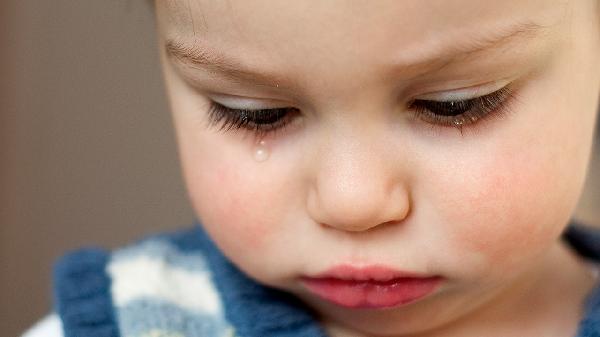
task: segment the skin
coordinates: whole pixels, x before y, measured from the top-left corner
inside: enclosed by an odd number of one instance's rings
[[[171,0],[156,2],[162,62],[176,129],[183,171],[191,201],[199,219],[221,250],[242,270],[260,283],[292,292],[314,309],[330,336],[573,336],[582,314],[582,302],[595,283],[586,265],[558,238],[568,222],[581,192],[590,155],[600,87],[600,3],[595,0],[509,0],[500,2],[468,0],[352,1],[227,1]],[[400,270],[445,277],[445,283],[431,295],[412,304],[385,310],[343,308],[322,300],[306,290],[298,277],[316,274],[342,262],[355,265],[382,264]],[[411,115],[406,104],[411,99],[502,80],[513,81],[515,97],[504,112],[461,128],[435,125]],[[285,129],[259,138],[248,130],[223,131],[207,125],[209,101],[225,98],[252,103],[249,108],[296,107],[299,112]],[[547,27],[543,35],[514,41],[503,49],[470,54],[453,61],[414,67],[406,67],[450,40],[465,39],[494,26],[522,20],[531,20]],[[232,80],[219,75],[215,68],[192,64],[165,51],[164,44],[173,39],[221,53],[260,73],[277,75],[273,81],[259,85]],[[264,161],[254,160],[256,142],[262,139],[270,157]]]

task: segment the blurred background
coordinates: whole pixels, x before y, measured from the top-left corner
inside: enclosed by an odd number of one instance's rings
[[[77,1],[73,0],[0,0],[1,45],[0,65],[0,336],[16,336],[51,309],[50,275],[53,261],[67,250],[91,244],[109,247],[117,246],[151,232],[190,225],[194,220],[180,179],[174,136],[161,81],[152,12],[146,0],[129,0]]]
[[[190,225],[195,220],[186,197],[179,171],[173,131],[163,90],[156,49],[153,14],[145,0],[77,1],[73,0],[1,0],[0,5],[0,208],[0,336],[15,336],[51,310],[50,274],[53,261],[67,250],[90,244],[114,248],[147,233]],[[600,225],[600,155],[594,155],[589,177],[576,217],[589,224]]]

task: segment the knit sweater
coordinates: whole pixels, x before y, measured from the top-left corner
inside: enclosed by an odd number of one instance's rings
[[[222,255],[200,226],[196,224],[193,228],[148,237],[124,248],[111,252],[96,248],[83,249],[68,254],[57,263],[54,274],[56,309],[65,337],[266,337],[325,337],[325,333],[318,324],[312,311],[293,296],[281,291],[258,284],[246,276]],[[600,262],[600,231],[572,223],[562,237],[581,255],[592,262]],[[579,326],[577,337],[600,337],[600,284],[589,295],[585,304],[585,315]],[[62,336],[45,334],[39,330],[30,332],[26,337],[39,337]],[[60,326],[54,321],[53,330]]]

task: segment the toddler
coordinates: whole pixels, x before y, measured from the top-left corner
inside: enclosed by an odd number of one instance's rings
[[[390,1],[157,0],[155,5],[163,70],[174,119],[185,182],[199,222],[189,229],[153,235],[115,251],[84,249],[66,255],[55,267],[55,312],[26,335],[30,337],[222,337],[341,337],[600,336],[600,289],[595,277],[600,254],[600,231],[570,219],[582,190],[591,151],[600,92],[600,0],[420,0]]]

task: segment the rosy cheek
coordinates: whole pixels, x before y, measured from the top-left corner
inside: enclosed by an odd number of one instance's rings
[[[201,168],[197,170],[187,170],[187,182],[193,205],[206,229],[226,253],[236,255],[260,252],[265,247],[265,240],[272,235],[271,227],[264,217],[266,195],[260,192],[265,187],[257,186],[256,181],[248,178],[243,169],[239,167],[239,162],[232,166],[225,160],[221,161],[213,161],[209,164],[189,162],[189,166]]]
[[[450,242],[465,260],[471,259],[481,272],[485,270],[502,272],[514,268],[523,260],[538,253],[550,244],[559,233],[561,221],[566,213],[560,198],[554,196],[561,191],[554,186],[558,172],[553,167],[552,162],[543,155],[536,158],[523,153],[523,158],[519,158],[519,153],[508,151],[504,154],[489,156],[481,161],[465,162],[464,167],[470,178],[455,184],[453,179],[441,183],[448,191],[441,195],[457,195],[460,200],[450,203],[446,202],[445,216]]]

